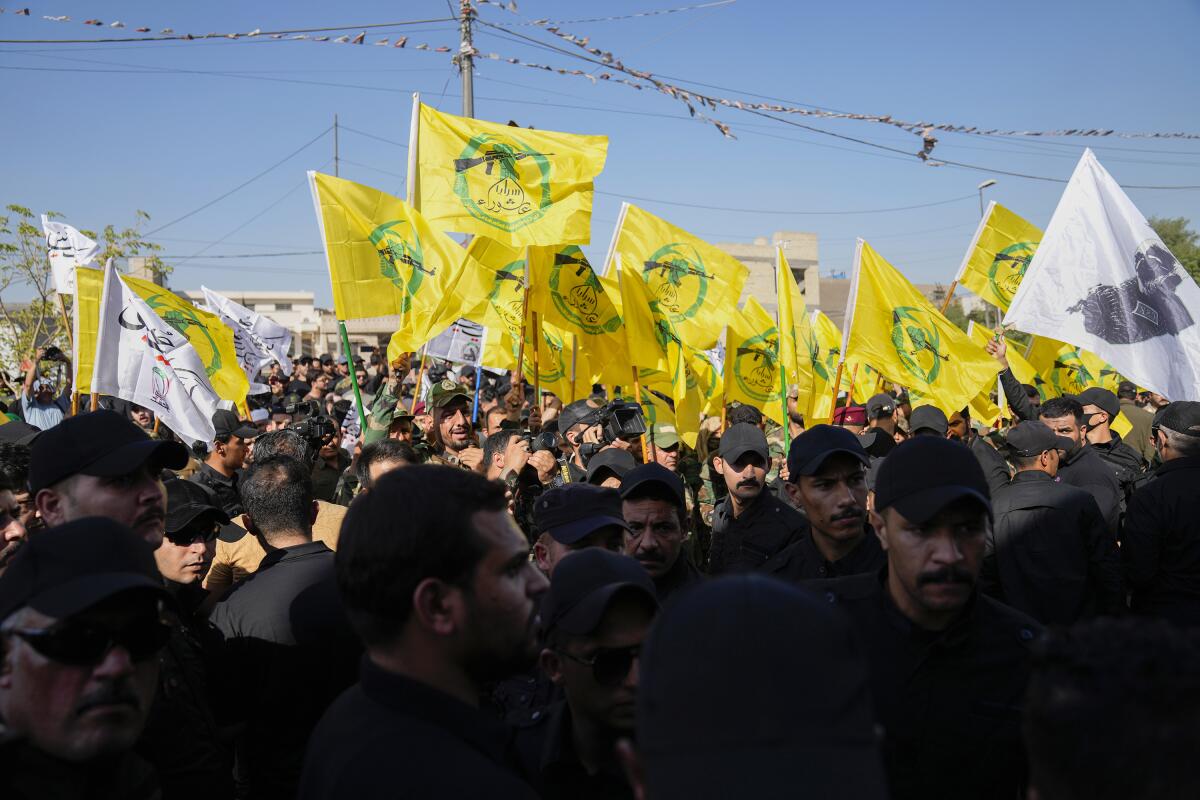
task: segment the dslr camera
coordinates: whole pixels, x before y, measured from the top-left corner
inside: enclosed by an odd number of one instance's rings
[[[319,403],[314,400],[307,400],[285,406],[285,413],[292,415],[302,414],[306,417],[289,425],[286,429],[294,431],[307,441],[315,452],[339,434],[339,428],[332,419],[325,415]]]
[[[620,400],[614,400],[590,413],[579,422],[590,426],[601,425],[601,441],[596,443],[585,443],[580,446],[580,456],[585,463],[602,448],[613,443],[618,439],[632,440],[646,433],[646,427],[642,408],[638,403]]]

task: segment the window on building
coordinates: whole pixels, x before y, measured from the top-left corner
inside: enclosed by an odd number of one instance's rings
[[[276,303],[274,310],[279,311],[292,311],[292,303]]]

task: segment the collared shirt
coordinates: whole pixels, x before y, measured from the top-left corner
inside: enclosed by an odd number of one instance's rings
[[[22,393],[21,398],[22,415],[27,423],[42,430],[48,430],[62,421],[69,406],[69,395],[65,394],[49,403],[42,403]]]
[[[834,561],[827,560],[817,547],[811,530],[767,563],[762,571],[786,581],[795,582],[827,579],[865,573],[877,573],[886,563],[886,556],[872,527],[864,524],[864,535],[850,552],[841,558]]]
[[[632,790],[613,756],[595,773],[590,773],[581,760],[575,746],[571,709],[564,699],[554,706],[541,725],[520,730],[517,737],[517,748],[523,772],[543,800],[623,800],[633,797]]]
[[[765,487],[737,517],[733,516],[732,499],[728,494],[716,507],[714,514],[711,550],[709,556],[709,571],[711,575],[758,570],[767,561],[807,532],[809,527],[808,520],[792,507],[773,495]]]
[[[1131,590],[1131,609],[1138,614],[1164,618],[1180,626],[1200,627],[1200,457],[1184,457],[1167,461],[1156,469],[1154,478],[1136,491],[1130,501],[1123,529],[1121,553],[1125,574]]]
[[[299,793],[300,800],[397,798],[488,798],[492,800],[532,800],[538,796],[518,775],[515,764],[509,759],[510,729],[502,723],[451,696],[425,684],[385,670],[366,657],[361,662],[359,683],[350,688],[332,705],[311,736]]]
[[[232,517],[239,515],[243,512],[243,508],[237,487],[238,475],[226,476],[218,471],[205,461],[200,467],[189,479],[210,489],[225,512]]]

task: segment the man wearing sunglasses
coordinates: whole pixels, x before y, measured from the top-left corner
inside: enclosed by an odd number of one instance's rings
[[[132,422],[111,411],[101,410],[69,418],[39,435],[32,445],[28,482],[39,514],[49,527],[89,516],[103,516],[130,527],[156,549],[162,543],[166,511],[165,493],[160,473],[163,468],[182,469],[188,464],[188,450],[180,443],[151,439]]]
[[[525,772],[544,800],[605,797],[633,797],[616,756],[616,741],[634,734],[640,647],[659,608],[652,579],[635,559],[592,547],[563,559],[554,573],[541,613],[546,644],[538,659],[543,670],[565,696],[537,726],[520,730],[517,745]]]
[[[151,550],[139,535],[112,520],[93,517],[76,520],[38,534],[22,548],[0,580],[0,718],[4,735],[0,748],[0,768],[6,798],[106,796],[145,799],[160,796],[153,770],[132,752],[154,696],[159,667],[158,656],[170,633],[162,618],[163,601],[167,600]]]

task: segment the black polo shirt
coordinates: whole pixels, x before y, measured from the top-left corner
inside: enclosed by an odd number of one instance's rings
[[[836,561],[830,561],[824,557],[815,544],[811,530],[764,565],[762,571],[789,582],[820,580],[866,573],[876,573],[886,565],[886,556],[873,529],[867,524],[863,536],[853,550]]]
[[[298,797],[302,800],[353,798],[475,798],[532,800],[538,795],[518,775],[515,764],[509,760],[510,728],[480,711],[432,687],[383,669],[365,657],[361,662],[360,680],[331,706],[311,737]]]
[[[199,469],[189,479],[211,490],[222,509],[231,517],[239,515],[244,511],[237,486],[238,480],[237,472],[232,476],[227,477],[206,462],[201,464]]]
[[[556,704],[540,725],[523,729],[517,734],[517,749],[523,771],[543,800],[631,800],[633,793],[614,756],[594,774],[589,772],[580,759],[575,747],[571,711],[564,699]]]

